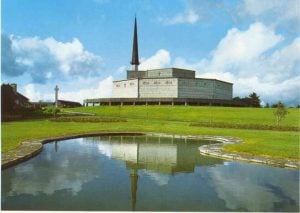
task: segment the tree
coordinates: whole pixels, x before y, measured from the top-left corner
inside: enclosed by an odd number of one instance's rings
[[[1,87],[1,105],[2,115],[7,114],[5,113],[10,113],[14,112],[16,107],[15,104],[15,93],[13,91],[12,87],[8,84],[2,84]]]
[[[274,111],[274,115],[276,118],[277,125],[279,125],[279,122],[285,118],[285,117],[288,113],[288,111],[286,109],[284,104],[280,101],[276,104],[276,110]]]
[[[255,107],[260,107],[260,102],[261,102],[258,95],[254,92],[250,94],[248,99],[249,103],[250,106]]]
[[[266,103],[265,108],[270,108],[270,107],[269,103]]]
[[[233,98],[233,101],[241,101],[241,98],[238,96],[237,96]]]

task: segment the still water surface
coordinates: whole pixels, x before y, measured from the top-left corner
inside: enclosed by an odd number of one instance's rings
[[[30,160],[14,167],[2,171],[2,194],[1,199],[2,209],[9,210],[98,210],[129,211],[134,210],[149,211],[299,211],[299,170],[286,169],[233,161],[228,161],[199,155],[198,146],[212,142],[208,141],[190,140],[141,136],[105,137],[97,137],[74,139],[45,144],[42,153]]]

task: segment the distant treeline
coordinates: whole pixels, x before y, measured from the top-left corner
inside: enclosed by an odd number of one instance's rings
[[[243,106],[250,107],[257,107],[257,108],[261,107],[260,102],[261,104],[261,101],[258,95],[254,92],[252,93],[247,97],[241,98],[238,96],[234,97],[233,99],[234,101],[242,103]]]
[[[262,107],[260,97],[254,92],[249,95],[249,96],[241,98],[242,97],[237,96],[232,99],[235,101],[241,103],[242,106],[249,107],[258,107],[256,108]],[[272,104],[266,103],[265,108],[278,108],[278,106],[280,106],[285,107],[284,103],[280,101],[277,102]],[[296,108],[300,108],[300,107],[299,103],[296,107]]]

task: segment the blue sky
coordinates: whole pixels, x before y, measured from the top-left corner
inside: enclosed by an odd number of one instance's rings
[[[300,77],[299,70],[300,61],[299,56],[300,40],[299,35],[300,15],[299,17],[300,0],[283,1],[273,0],[215,1],[199,0],[191,1],[175,0],[146,0],[140,1],[114,0],[2,0],[2,82],[18,83],[18,90],[34,101],[54,99],[54,88],[57,83],[60,88],[60,98],[81,101],[86,98],[110,97],[112,80],[125,79],[125,69],[130,68],[134,16],[136,14],[138,21],[139,50],[142,63],[140,69],[147,69],[165,67],[179,67],[197,70],[197,77],[216,78],[234,83],[234,95],[245,96],[254,91],[258,93],[263,101],[271,103],[280,100],[292,105],[299,104]]]

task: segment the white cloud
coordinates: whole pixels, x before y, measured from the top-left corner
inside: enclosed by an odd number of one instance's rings
[[[167,25],[182,24],[186,23],[191,24],[192,24],[196,23],[199,19],[200,18],[196,11],[190,8],[191,9],[187,9],[185,12],[176,14],[174,17],[162,19],[163,18],[160,18],[161,22],[162,22]]]
[[[281,35],[276,35],[274,31],[261,23],[258,22],[250,25],[249,29],[245,31],[241,31],[235,28],[229,30],[225,38],[220,41],[217,48],[213,53],[212,68],[218,69],[223,68],[230,65],[230,69],[234,65],[241,63],[246,63],[250,61],[254,60],[269,49],[273,47],[284,39]]]
[[[300,1],[298,0],[290,0],[286,1],[278,0],[244,0],[242,3],[242,12],[246,12],[248,14],[253,16],[257,16],[264,15],[269,12],[275,13],[278,19],[285,20],[299,19],[300,17],[299,9],[300,5]]]
[[[8,76],[19,76],[27,72],[31,77],[34,83],[44,83],[49,79],[55,78],[60,79],[67,77],[86,76],[93,76],[101,74],[102,58],[85,50],[81,42],[76,37],[70,42],[60,42],[51,37],[45,39],[41,39],[37,37],[28,37],[24,38],[12,36],[9,37],[2,34],[3,44],[3,52],[8,52],[2,60],[2,72]]]
[[[96,87],[92,87],[91,84],[84,87],[80,89],[75,87],[74,86],[72,91],[64,91],[64,85],[58,85],[60,89],[58,94],[58,98],[62,100],[76,101],[82,103],[84,99],[91,98],[102,98],[111,97],[112,89],[112,84],[113,78],[114,77],[110,76],[100,81],[96,85]],[[46,101],[54,101],[54,88],[53,91],[39,92],[41,88],[39,84],[27,84],[26,86],[25,84],[23,91],[24,91],[24,95],[30,99],[30,101],[37,101],[41,100]],[[76,79],[76,82],[73,82],[69,84],[76,85],[80,85],[80,84]],[[89,81],[88,78],[87,81]]]
[[[88,87],[90,88],[83,88],[77,91],[65,92],[61,92],[60,95],[60,99],[67,100],[73,100],[82,102],[84,99],[93,98],[104,98],[111,97],[112,91],[112,84],[113,78],[114,77],[110,76],[100,81],[98,84],[96,88]]]
[[[170,66],[171,57],[169,52],[167,50],[161,49],[160,49],[152,56],[146,59],[141,59],[141,64],[139,67],[140,70],[144,70],[151,69],[161,68],[165,67]]]
[[[195,24],[198,22],[203,21],[207,21],[209,20],[217,14],[222,13],[228,14],[231,15],[231,7],[229,10],[226,5],[223,1],[205,0],[191,0],[187,1],[183,1],[183,10],[174,15],[169,16],[162,16],[158,17],[158,21],[163,24],[166,25],[187,24]]]
[[[40,92],[37,91],[35,85],[33,84],[28,84],[24,86],[24,95],[30,99],[30,101],[38,101],[42,100],[42,96]]]
[[[300,0],[290,0],[286,1],[278,0],[245,0],[239,5],[238,12],[239,16],[244,17],[250,16],[262,21],[269,23],[274,26],[279,26],[288,27],[290,30],[299,32],[300,16]]]
[[[277,45],[281,43],[284,39],[282,35],[277,35],[272,28],[268,27],[261,23],[257,22],[249,26],[248,30],[242,31],[235,28],[228,31],[227,35],[223,38],[212,52],[209,58],[201,59],[195,63],[191,63],[182,58],[176,58],[173,64],[178,67],[187,68],[197,70],[197,77],[210,78],[216,78],[234,83],[234,95],[245,96],[249,95],[253,91],[259,94],[264,102],[274,103],[276,101],[281,100],[288,104],[299,104],[300,80],[300,37],[296,38],[287,45],[283,45],[279,48]]]

